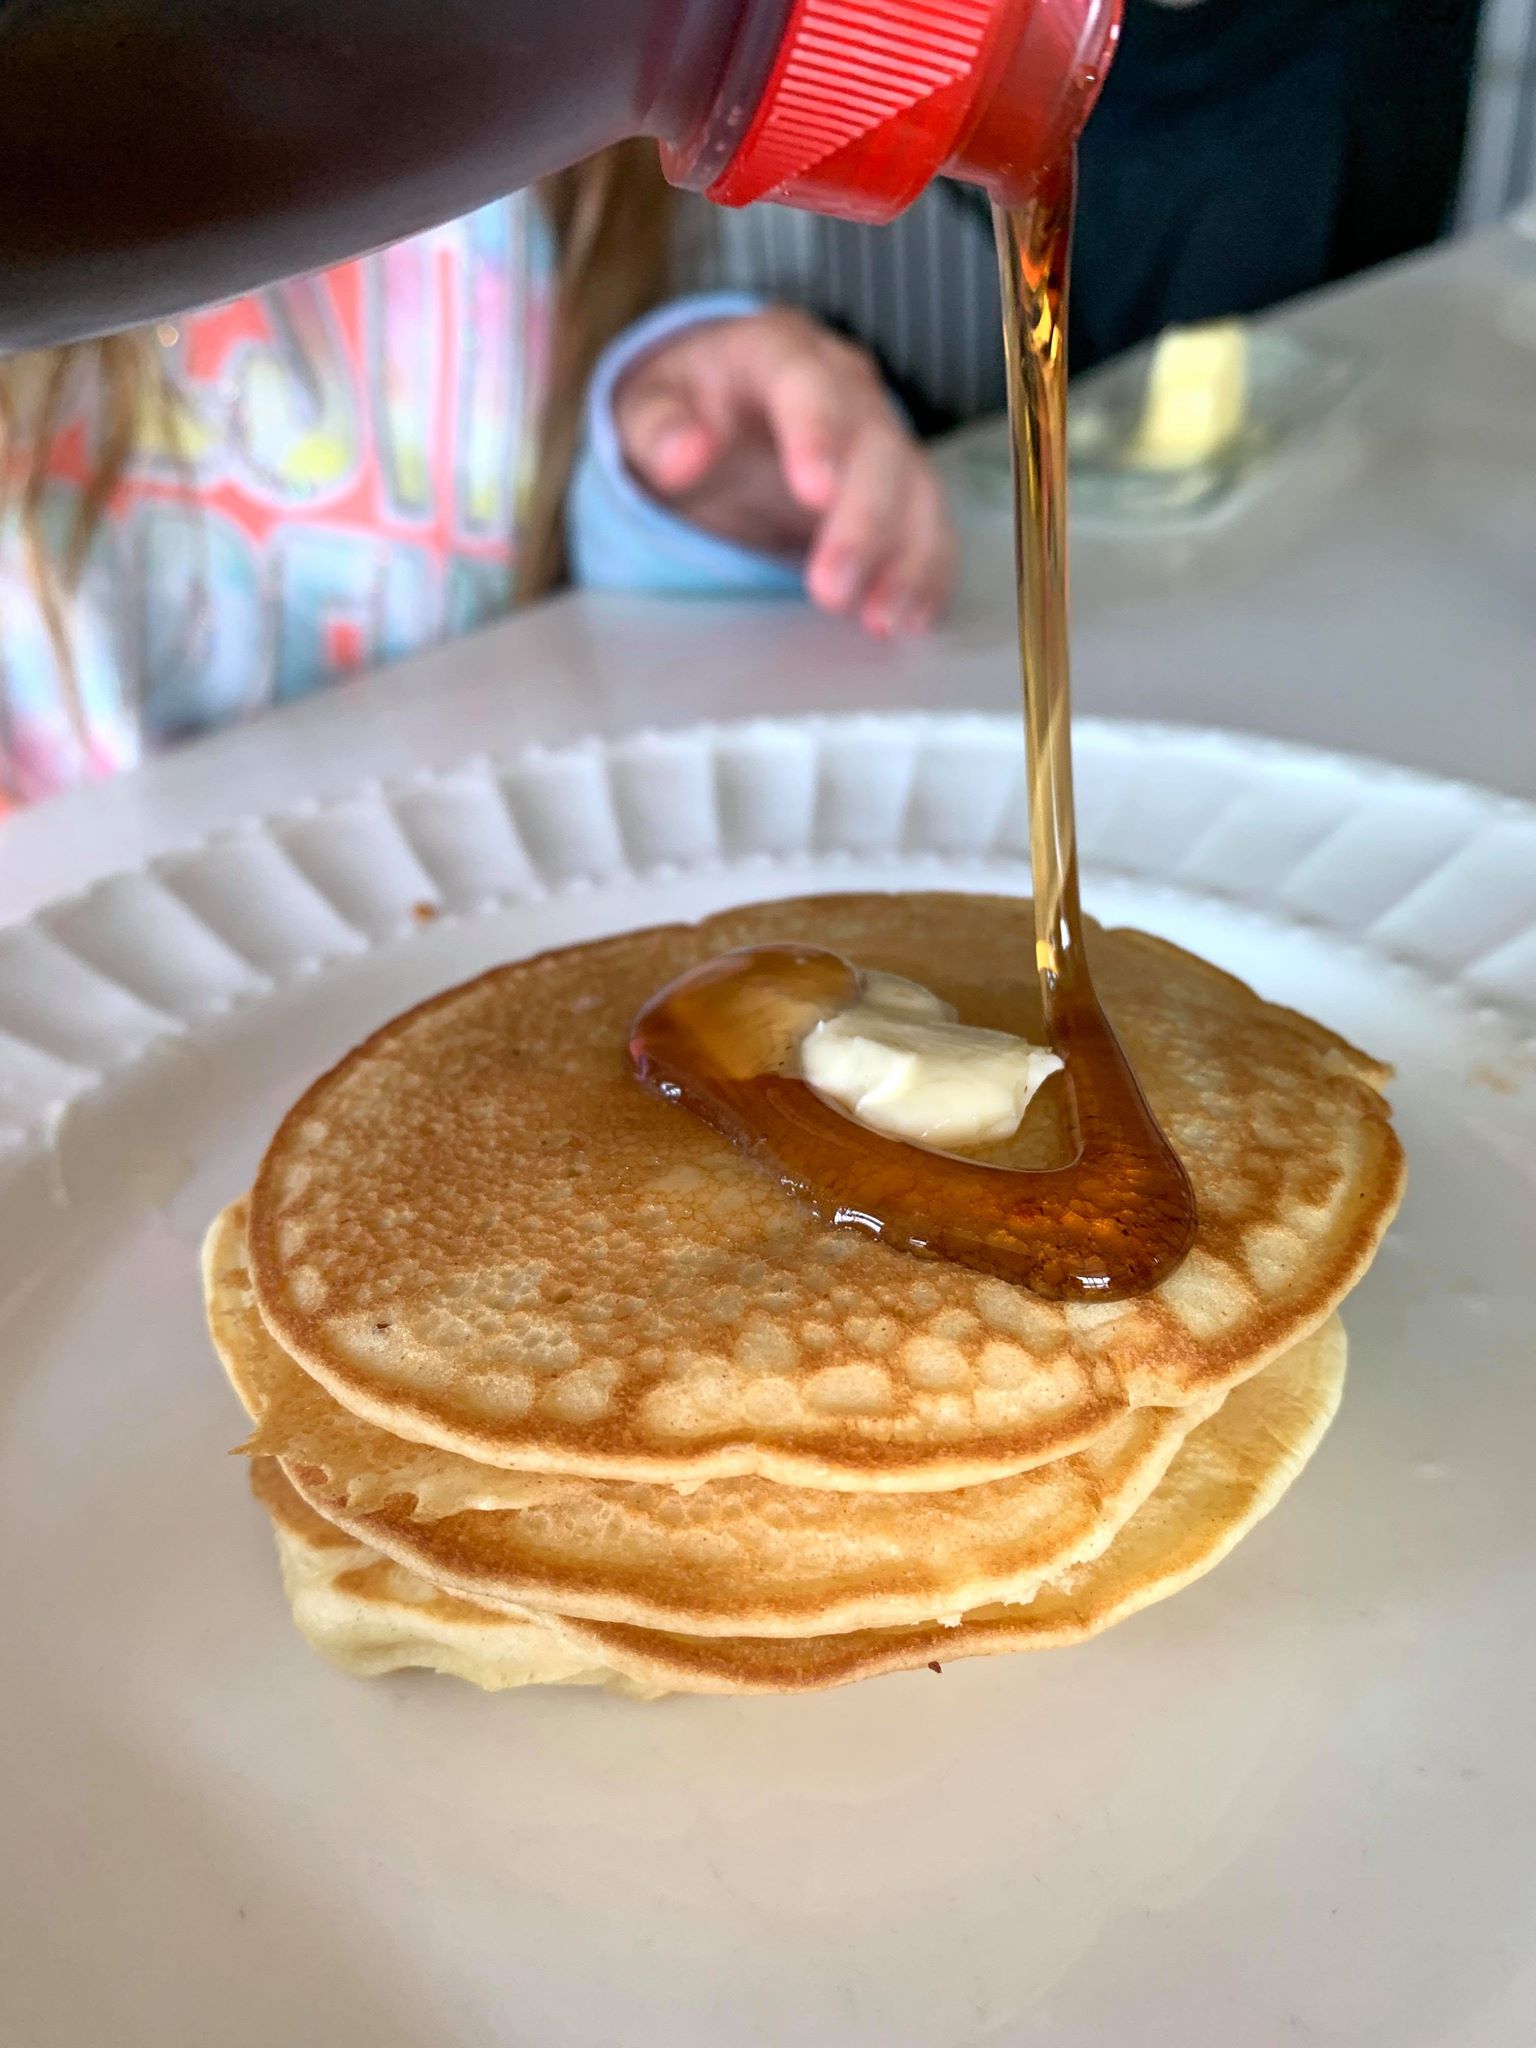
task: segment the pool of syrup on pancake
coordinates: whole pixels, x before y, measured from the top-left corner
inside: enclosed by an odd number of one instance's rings
[[[1062,1056],[1070,1103],[1073,1155],[1059,1166],[1018,1170],[892,1138],[864,1126],[810,1090],[797,1072],[796,1047],[810,1025],[856,999],[857,971],[838,955],[810,947],[765,946],[721,956],[683,976],[642,1008],[631,1031],[631,1061],[641,1083],[701,1118],[768,1168],[830,1224],[863,1228],[896,1245],[997,1275],[1052,1300],[1110,1300],[1147,1292],[1177,1266],[1194,1240],[1197,1212],[1187,1174],[1158,1125],[1098,1000],[1085,951],[1079,892],[1071,755],[1066,506],[1067,275],[1076,170],[1069,157],[1021,205],[994,209],[1002,285],[1014,480],[1015,554],[1028,773],[1035,960],[1049,1045]]]

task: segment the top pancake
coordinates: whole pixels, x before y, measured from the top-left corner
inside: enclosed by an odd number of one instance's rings
[[[1040,1034],[1027,977],[1029,912],[1018,899],[938,895],[798,899],[618,938],[499,968],[394,1020],[314,1085],[279,1127],[252,1192],[249,1255],[260,1313],[279,1343],[346,1406],[393,1433],[514,1469],[681,1482],[749,1473],[800,1485],[903,1490],[976,1484],[1074,1451],[1132,1406],[1178,1406],[1245,1378],[1318,1326],[1365,1269],[1400,1196],[1404,1165],[1378,1088],[1384,1071],[1338,1038],[1180,950],[1136,932],[1093,933],[1091,959],[1105,1006],[1196,1189],[1200,1230],[1187,1261],[1149,1296],[1105,1305],[1047,1304],[1008,1284],[820,1224],[764,1171],[686,1112],[649,1097],[629,1076],[624,1047],[632,1015],[662,984],[716,952],[795,939],[928,984],[976,1024]],[[1048,1083],[1017,1139],[987,1156],[1027,1165],[1063,1157],[1061,1085]]]

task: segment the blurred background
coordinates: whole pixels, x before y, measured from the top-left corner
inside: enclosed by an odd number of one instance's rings
[[[982,190],[939,180],[886,229],[765,205],[727,212],[665,183],[653,144],[630,140],[407,241],[153,326],[0,364],[0,808],[29,803],[481,627],[558,589],[708,598],[803,597],[885,639],[918,638],[957,605],[960,619],[1004,621],[1012,600],[1004,364],[993,222]],[[1294,706],[1294,678],[1326,654],[1349,676],[1423,674],[1427,699],[1452,660],[1493,678],[1500,720],[1528,719],[1536,435],[1536,96],[1536,0],[1126,0],[1121,47],[1082,140],[1071,295],[1072,456],[1076,595],[1083,618],[1178,600],[1166,674],[1150,672],[1138,623],[1122,708],[1197,711],[1195,640],[1207,633],[1215,711],[1237,646],[1260,704]]]
[[[1075,243],[1072,364],[1082,372],[1175,324],[1248,314],[1425,246],[1449,231],[1490,225],[1536,192],[1536,0],[1127,0],[1120,51],[1080,147],[1081,179]],[[1003,372],[990,222],[980,193],[941,181],[890,228],[874,235],[847,223],[761,205],[736,215],[696,210],[697,246],[684,274],[703,285],[750,288],[812,309],[872,346],[922,432],[936,433],[1004,405]]]
[[[1486,225],[1536,193],[1536,0],[1485,0],[1475,60],[1469,137],[1457,211],[1458,224],[1467,227]]]

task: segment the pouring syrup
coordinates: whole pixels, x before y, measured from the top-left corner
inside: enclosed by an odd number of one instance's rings
[[[1069,156],[1019,206],[994,208],[1002,286],[1013,458],[1016,574],[1027,752],[1035,957],[1048,1043],[1063,1058],[1074,1154],[1063,1166],[1019,1170],[889,1137],[864,1126],[813,1092],[797,1074],[796,1048],[811,1025],[857,1000],[857,971],[837,954],[808,947],[762,946],[712,959],[663,990],[636,1017],[629,1051],[641,1083],[691,1111],[761,1163],[830,1225],[861,1228],[905,1249],[946,1259],[1015,1282],[1050,1300],[1111,1300],[1146,1292],[1175,1268],[1194,1240],[1197,1212],[1187,1175],[1149,1107],[1096,995],[1084,946],[1073,799],[1067,597],[1066,333],[1074,164]]]

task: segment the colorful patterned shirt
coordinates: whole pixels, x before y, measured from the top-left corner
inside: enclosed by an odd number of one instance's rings
[[[376,254],[162,326],[176,417],[140,420],[133,456],[100,524],[69,619],[70,671],[61,671],[14,528],[0,535],[0,811],[134,763],[161,745],[253,714],[484,623],[509,605],[546,377],[553,297],[554,245],[536,200],[521,194]],[[779,595],[801,589],[799,566],[727,545],[650,501],[626,470],[612,418],[612,390],[626,366],[688,324],[749,314],[758,301],[725,292],[678,301],[641,320],[609,346],[595,372],[567,516],[577,581],[607,589]],[[55,559],[64,554],[75,508],[94,468],[95,420],[83,389],[50,450],[46,524]]]
[[[305,694],[348,671],[394,658],[486,620],[508,605],[546,367],[554,254],[537,202],[519,194],[396,247],[163,326],[158,332],[173,380],[175,420],[148,409],[133,457],[100,523],[69,623],[73,678],[62,675],[13,531],[0,536],[0,808],[130,764],[159,744]],[[45,530],[60,550],[95,460],[91,394],[81,389],[51,450]]]

